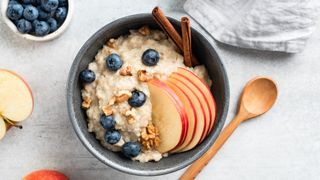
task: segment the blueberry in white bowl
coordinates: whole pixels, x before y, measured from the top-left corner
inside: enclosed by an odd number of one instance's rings
[[[3,0],[1,8],[2,17],[10,29],[18,35],[26,39],[36,41],[46,41],[54,39],[60,36],[66,29],[70,22],[73,11],[73,0]]]

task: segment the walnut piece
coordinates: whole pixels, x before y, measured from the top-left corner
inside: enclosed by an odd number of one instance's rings
[[[117,48],[116,44],[115,39],[112,38],[108,40],[110,41],[107,42],[107,46],[111,48]]]
[[[137,72],[138,80],[142,82],[146,82],[152,79],[153,77],[154,76],[150,73],[149,73],[145,70],[140,70]]]
[[[92,101],[89,97],[85,97],[82,103],[82,107],[88,109],[90,106]]]
[[[122,68],[119,73],[121,74],[119,75],[126,76],[132,76],[132,66],[127,66],[123,68]]]
[[[105,115],[108,116],[113,114],[112,106],[111,105],[107,105],[102,108],[102,109]]]
[[[131,97],[127,94],[123,94],[121,95],[116,97],[116,103],[121,103],[126,101]]]
[[[145,36],[148,35],[150,35],[151,32],[149,27],[148,26],[145,26],[141,27],[138,31],[139,33]]]
[[[142,129],[140,138],[139,140],[143,146],[144,149],[146,150],[150,150],[155,148],[159,146],[160,142],[159,134],[157,129],[151,124],[149,123],[146,128]]]

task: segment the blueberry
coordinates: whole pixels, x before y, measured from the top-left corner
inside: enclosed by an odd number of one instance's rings
[[[16,26],[19,32],[23,33],[27,33],[31,32],[32,28],[32,26],[31,22],[28,21],[24,19],[20,19],[19,21],[18,19]]]
[[[125,143],[122,147],[122,152],[124,155],[125,156],[128,158],[132,158],[138,156],[141,150],[141,145],[137,142],[129,142]]]
[[[58,0],[41,0],[41,6],[45,11],[50,12],[54,11],[58,8],[59,2]]]
[[[12,4],[10,5],[9,5],[7,9],[6,14],[7,15],[9,19],[13,20],[17,20],[21,18],[23,13],[24,8],[23,7],[21,4]]]
[[[59,0],[59,7],[66,7],[68,5],[68,1],[66,0]]]
[[[27,4],[31,4],[35,2],[35,0],[19,0],[22,2],[20,3]]]
[[[94,72],[93,71],[89,69],[86,69],[80,72],[80,80],[85,83],[90,83],[94,81],[96,77]]]
[[[111,115],[107,116],[103,115],[100,117],[100,122],[103,128],[107,130],[113,130],[115,126],[116,122],[114,119],[115,118]]]
[[[50,27],[49,27],[48,23],[47,23],[44,21],[40,21],[35,23],[34,22],[34,27],[35,35],[38,36],[43,36],[47,35],[50,31]]]
[[[56,10],[55,15],[55,17],[57,21],[61,23],[62,22],[66,19],[67,13],[67,9],[64,7],[60,7]]]
[[[41,20],[45,21],[52,17],[53,17],[54,13],[55,12],[48,12],[42,9],[41,6],[38,6],[37,9],[39,13],[38,19]]]
[[[38,9],[31,5],[27,5],[24,10],[23,13],[23,17],[28,20],[31,21],[32,21],[38,18],[39,14]]]
[[[10,0],[8,4],[9,5],[18,4],[20,3],[16,0]]]
[[[107,131],[105,134],[105,141],[110,144],[112,145],[117,143],[121,139],[121,135],[118,131],[114,130],[110,131]]]
[[[141,107],[145,102],[147,97],[143,92],[138,90],[134,90],[133,92],[132,90],[132,95],[128,100],[129,105],[133,107]]]
[[[123,62],[118,54],[113,53],[111,54],[105,58],[106,62],[106,65],[108,69],[112,71],[116,71],[122,67],[123,63]]]
[[[158,52],[156,50],[152,49],[148,49],[145,51],[144,52],[142,56],[142,60],[143,64],[147,65],[148,66],[154,66],[159,62],[160,56]]]
[[[52,32],[56,31],[58,27],[57,22],[54,18],[51,18],[47,20],[47,22],[50,28],[50,32]]]

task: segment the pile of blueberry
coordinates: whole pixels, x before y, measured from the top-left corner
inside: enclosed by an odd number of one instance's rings
[[[44,36],[55,31],[62,25],[66,18],[68,9],[68,0],[9,0],[8,7],[6,13],[7,17],[15,24],[19,32],[24,34],[26,33],[37,36]]]

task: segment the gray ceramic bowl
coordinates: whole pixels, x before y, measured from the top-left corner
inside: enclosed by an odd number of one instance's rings
[[[207,151],[214,142],[223,127],[227,114],[229,102],[229,88],[228,79],[223,65],[219,57],[214,49],[210,44],[206,38],[193,28],[192,31],[192,42],[194,53],[198,58],[206,67],[213,82],[212,92],[216,101],[217,112],[216,123],[213,130],[207,138],[199,145],[195,148],[185,153],[174,154],[167,157],[158,162],[141,163],[132,161],[125,158],[119,153],[115,153],[107,150],[100,145],[99,141],[95,139],[95,135],[87,131],[87,124],[85,112],[81,108],[81,84],[79,83],[78,76],[81,70],[86,69],[88,65],[94,58],[98,51],[105,43],[107,39],[116,38],[122,35],[128,34],[130,29],[137,29],[145,24],[153,28],[159,28],[150,14],[139,14],[122,18],[111,23],[103,27],[91,37],[83,46],[80,50],[74,61],[70,71],[67,87],[67,102],[69,114],[74,130],[83,144],[94,156],[107,165],[123,172],[138,175],[143,175],[147,176],[167,174],[183,168],[189,165]],[[171,18],[170,20],[176,28],[180,30],[180,22]]]

